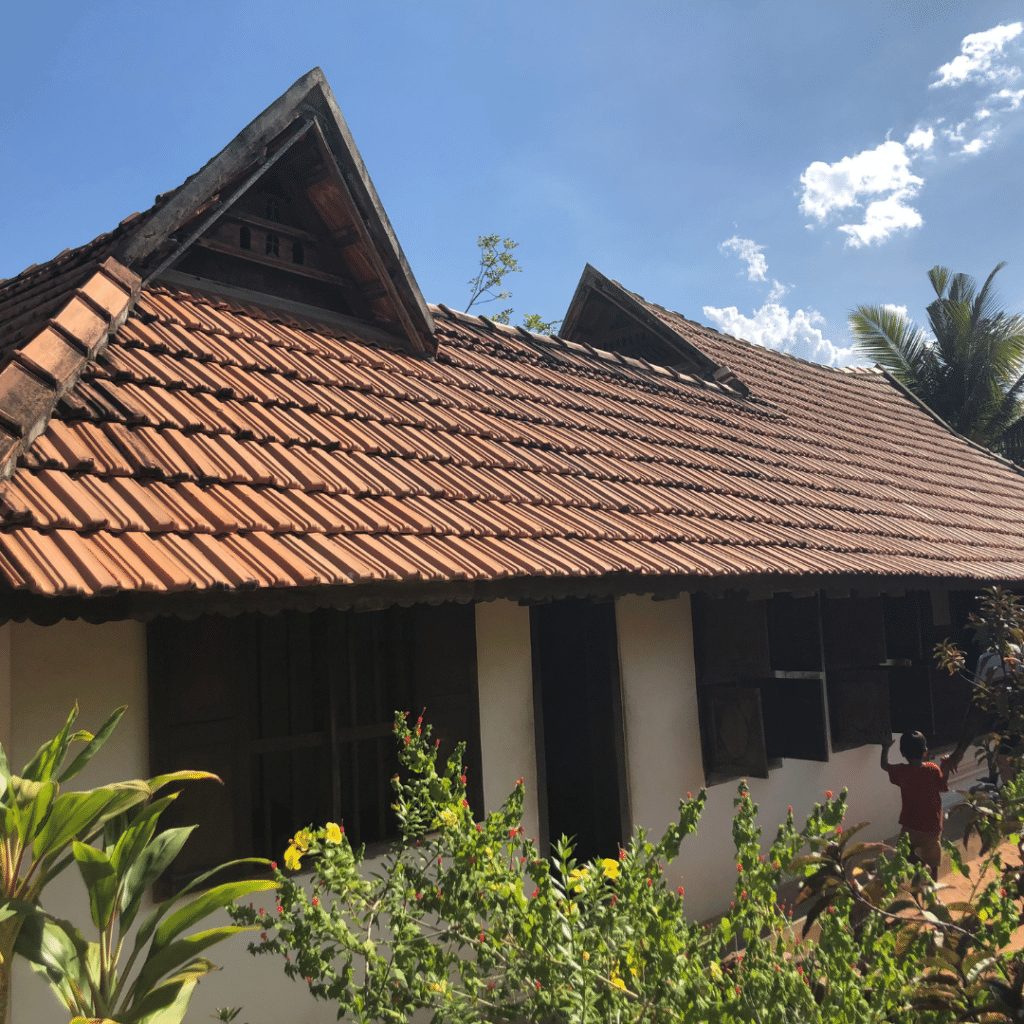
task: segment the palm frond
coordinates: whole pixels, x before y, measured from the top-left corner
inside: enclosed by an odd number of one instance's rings
[[[862,305],[850,312],[848,319],[858,350],[892,373],[904,385],[916,391],[925,384],[932,362],[929,357],[926,332],[906,316],[887,307]]]
[[[928,277],[936,293],[937,297],[941,299],[945,294],[951,272],[948,268],[937,265],[928,271]]]

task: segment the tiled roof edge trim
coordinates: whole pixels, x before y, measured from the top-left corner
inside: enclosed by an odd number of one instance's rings
[[[110,336],[123,324],[139,294],[142,279],[112,258],[107,258],[73,295],[69,302],[49,321],[44,329],[16,352],[0,373],[0,480],[10,479],[19,457],[45,429],[57,404],[66,392],[75,385],[88,364],[105,346]]]
[[[877,364],[874,368],[890,383],[898,390],[922,409],[931,419],[950,433],[974,449],[987,455],[1013,471],[1019,475],[1024,476],[1024,468],[1003,456],[957,432],[919,397],[903,384],[889,371]]]

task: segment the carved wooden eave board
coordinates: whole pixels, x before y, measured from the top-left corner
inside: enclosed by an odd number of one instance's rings
[[[118,246],[116,258],[148,281],[167,269],[320,307],[367,322],[405,341],[414,353],[435,353],[434,323],[347,126],[320,68],[305,75],[243,130],[223,150],[140,221]]]

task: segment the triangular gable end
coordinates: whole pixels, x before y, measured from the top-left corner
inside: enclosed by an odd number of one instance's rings
[[[719,382],[745,395],[750,390],[730,371],[716,362],[658,318],[621,285],[587,263],[558,334],[568,340],[674,369],[680,372]]]
[[[116,252],[117,259],[148,281],[163,275],[212,282],[256,296],[270,296],[367,322],[402,340],[415,352],[433,354],[436,350],[433,320],[322,71],[316,67],[262,113],[214,158],[167,198],[133,230]]]

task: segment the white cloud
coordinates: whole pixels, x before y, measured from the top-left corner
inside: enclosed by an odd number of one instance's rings
[[[926,129],[916,128],[911,132],[906,141],[906,146],[912,149],[919,149],[925,151],[929,150],[934,142],[935,134],[933,129],[930,127]]]
[[[992,111],[985,108],[981,108],[976,111],[975,116],[977,119],[981,120],[992,116]]]
[[[773,279],[773,285],[768,297],[768,301],[772,302],[786,294],[790,289],[789,287],[781,283],[777,280]]]
[[[874,148],[831,164],[820,161],[813,162],[800,177],[804,188],[800,204],[800,212],[814,217],[820,222],[836,211],[862,205],[861,197],[890,194],[868,204],[863,224],[844,224],[838,228],[849,236],[847,244],[856,247],[886,240],[894,231],[920,226],[923,222],[918,212],[906,202],[915,196],[924,180],[911,173],[909,156],[903,144],[889,140]],[[923,140],[914,142],[924,149]]]
[[[896,314],[905,317],[907,316],[907,305],[898,305],[889,303],[887,304],[883,304],[882,308]]]
[[[762,251],[765,247],[756,243],[752,240],[735,236],[719,244],[719,251],[727,255],[729,249],[734,250],[748,264],[748,281],[767,281],[767,264]]]
[[[966,143],[960,152],[969,155],[975,155],[979,153],[990,145],[992,140],[997,133],[998,129],[992,129],[982,133],[970,142]]]
[[[1024,31],[1024,25],[1018,22],[1008,25],[999,25],[989,30],[965,36],[961,44],[961,54],[952,61],[941,66],[936,73],[942,77],[937,81],[930,84],[929,89],[948,85],[957,86],[969,81],[992,81],[1001,78],[1013,78],[1020,74],[1020,68],[1008,63],[1002,59],[1004,46]]]
[[[923,225],[923,219],[917,211],[905,203],[900,195],[894,195],[886,199],[873,202],[866,209],[863,224],[841,224],[837,230],[848,234],[847,245],[857,248],[886,240],[898,230],[907,230]]]
[[[1024,100],[1024,89],[1015,91],[1005,88],[989,96],[989,100],[1004,100],[1008,101],[1010,105],[1004,108],[1002,112],[1007,112],[1015,110],[1019,108]]]
[[[853,358],[853,348],[840,348],[825,338],[821,329],[826,323],[821,314],[812,309],[806,311],[801,309],[792,314],[786,307],[770,300],[748,317],[740,314],[737,307],[717,308],[705,305],[702,312],[722,331],[777,351],[787,352],[802,358],[829,365],[843,365]]]

